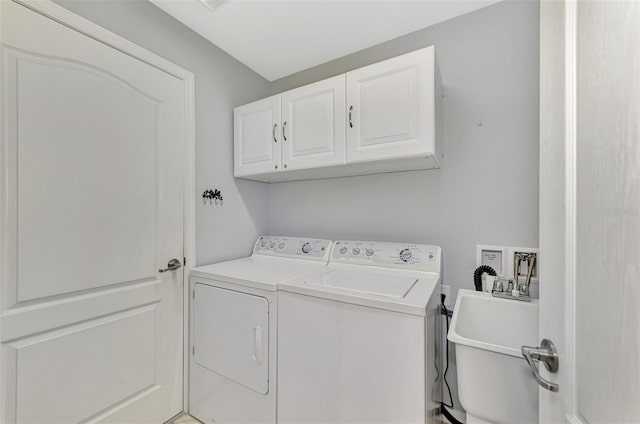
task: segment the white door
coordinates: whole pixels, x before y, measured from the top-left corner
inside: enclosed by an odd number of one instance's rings
[[[183,269],[160,273],[170,259],[183,260],[183,213],[185,145],[185,89],[181,80],[10,0],[1,2],[0,68],[2,75],[1,192],[0,357],[0,421],[8,423],[136,422],[163,422],[182,410],[183,312]]]
[[[283,169],[291,170],[345,164],[345,74],[282,93],[282,107],[283,111],[282,124],[282,159]]]
[[[280,144],[281,130],[280,126],[281,116],[281,95],[276,95],[234,109],[234,155],[235,161],[234,176],[238,177],[279,171],[281,164],[281,148]]]
[[[435,82],[434,68],[435,59],[433,46],[355,70],[347,73],[347,162],[356,162],[380,159],[390,159],[419,154],[433,153],[435,146],[435,121],[434,108]]]
[[[563,1],[559,2],[541,2],[541,59],[540,262],[540,339],[549,339],[555,344],[559,357],[558,372],[550,373],[540,364],[541,377],[558,386],[556,393],[540,387],[540,422],[605,423],[640,423],[640,287],[638,283],[640,272],[640,99],[640,2],[585,2]]]
[[[193,337],[194,359],[198,364],[239,384],[264,395],[269,391],[269,304],[267,298],[198,283],[194,287],[194,300],[192,304],[194,308]]]

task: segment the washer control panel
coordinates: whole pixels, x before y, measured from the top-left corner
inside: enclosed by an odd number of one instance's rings
[[[335,241],[329,262],[347,263],[378,266],[432,272],[441,272],[441,247],[430,245],[358,241]]]
[[[260,236],[257,240],[254,246],[253,253],[258,254],[276,256],[302,258],[300,259],[328,260],[332,244],[330,240],[272,236]]]

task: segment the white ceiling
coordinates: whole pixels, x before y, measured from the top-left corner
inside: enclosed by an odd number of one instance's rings
[[[199,0],[149,0],[153,3],[270,81],[274,80],[432,25],[492,4],[499,0],[256,0],[203,0],[206,5]]]

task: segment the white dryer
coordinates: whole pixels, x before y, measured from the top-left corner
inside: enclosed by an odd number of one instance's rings
[[[250,257],[195,268],[191,270],[191,308],[190,413],[205,423],[219,422],[276,423],[277,284],[310,271],[320,271],[325,268],[331,248],[331,241],[327,240],[264,236],[257,239]]]
[[[436,338],[440,332],[439,321],[441,250],[438,246],[371,242],[337,241],[333,246],[328,268],[280,284],[278,322],[278,422],[283,423],[313,422],[318,423],[430,423],[434,420],[440,396],[434,384],[438,376],[436,366],[437,357]]]

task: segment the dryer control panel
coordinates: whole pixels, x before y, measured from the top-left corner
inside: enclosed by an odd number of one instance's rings
[[[377,266],[429,272],[441,273],[441,247],[430,245],[360,241],[335,241],[329,262],[338,263],[346,263]]]
[[[274,236],[262,236],[257,239],[252,253],[256,254],[317,260],[328,261],[332,243],[330,240],[318,239],[312,239],[292,237]]]

